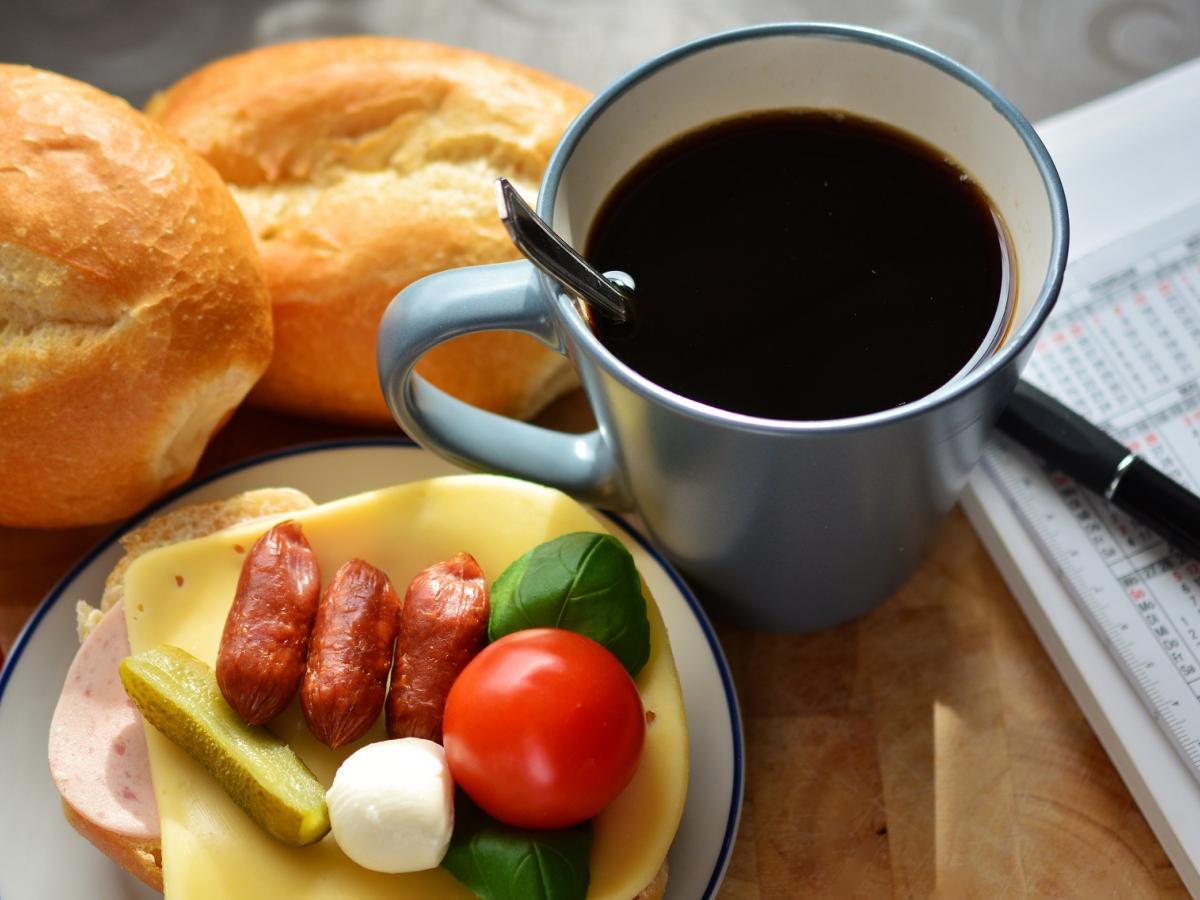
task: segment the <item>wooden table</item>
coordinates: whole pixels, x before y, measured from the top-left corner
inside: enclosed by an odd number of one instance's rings
[[[730,900],[863,897],[943,898],[1185,898],[1181,882],[965,518],[956,510],[943,529],[930,557],[904,588],[871,615],[839,628],[803,637],[769,635],[717,623],[733,670],[745,720],[749,778],[739,838],[721,896]],[[55,532],[0,530],[0,647],[9,648],[35,604],[81,553],[110,529],[99,527]],[[201,473],[263,451],[304,441],[365,434],[342,427],[304,421],[243,408],[209,446]],[[578,405],[567,402],[542,417],[543,425],[579,426]]]

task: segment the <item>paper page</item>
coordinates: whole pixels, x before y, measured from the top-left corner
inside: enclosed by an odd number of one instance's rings
[[[1197,162],[1200,158],[1200,58],[1130,87],[1038,123],[1037,130],[1050,152],[1063,182],[1069,210],[1071,260],[1080,259],[1182,209],[1200,203],[1200,179],[1197,175]]]

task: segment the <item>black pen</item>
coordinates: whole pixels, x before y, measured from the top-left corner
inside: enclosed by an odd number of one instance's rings
[[[1149,464],[1102,430],[1028,382],[1020,381],[1014,395],[998,423],[1001,430],[1061,471],[1159,534],[1175,547],[1196,559],[1200,559],[1200,498]]]

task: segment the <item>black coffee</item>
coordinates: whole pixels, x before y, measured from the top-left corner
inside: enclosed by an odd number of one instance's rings
[[[603,206],[589,235],[586,256],[598,269],[627,271],[636,282],[634,326],[613,326],[599,314],[592,317],[597,336],[617,357],[651,380],[679,394],[719,408],[762,417],[796,420],[833,419],[896,407],[931,393],[958,373],[980,347],[1008,298],[1001,296],[1006,243],[1003,228],[982,191],[939,151],[898,130],[849,115],[811,111],[768,111],[721,121],[679,137],[638,164],[616,187]]]

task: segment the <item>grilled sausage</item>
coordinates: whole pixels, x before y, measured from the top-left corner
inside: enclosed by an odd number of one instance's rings
[[[354,559],[344,564],[332,578],[320,601],[301,690],[302,709],[311,732],[323,743],[334,749],[359,738],[370,729],[383,710],[398,624],[400,599],[386,574],[362,560]]]
[[[387,731],[390,738],[418,737],[441,742],[443,713],[447,695],[458,674],[485,644],[488,618],[488,585],[478,564],[470,554],[460,553],[451,559],[434,565],[420,573],[408,586],[401,612],[394,667],[387,705]]]
[[[285,709],[295,694],[304,673],[309,640],[320,597],[320,570],[315,556],[298,523],[287,521],[277,524],[255,542],[244,562],[232,606],[224,626],[215,672],[222,693],[234,709],[250,724],[264,724]]]

